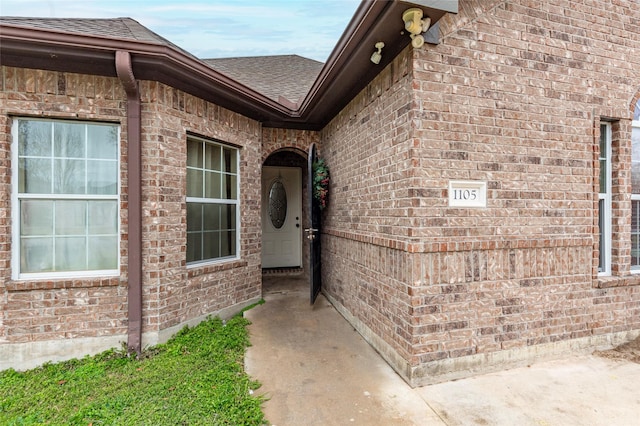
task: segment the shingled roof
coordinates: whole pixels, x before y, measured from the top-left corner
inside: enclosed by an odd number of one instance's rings
[[[217,71],[262,94],[276,101],[283,97],[294,105],[306,95],[324,65],[320,62],[295,55],[278,55],[276,56],[267,56],[209,59],[202,60]],[[28,28],[34,28],[116,39],[138,41],[168,46],[181,51],[190,56],[194,56],[129,17],[103,19],[34,18],[26,17],[0,17],[0,23]]]
[[[281,96],[295,104],[306,95],[323,67],[323,63],[296,55],[278,55],[274,56],[245,57],[212,59],[207,59],[203,61],[221,73],[274,100],[279,101]]]
[[[126,55],[130,72],[136,80],[157,81],[261,122],[264,127],[296,128],[314,130],[322,129],[334,117],[409,45],[410,39],[404,32],[401,17],[407,7],[419,6],[432,21],[427,35],[430,43],[437,43],[439,36],[438,20],[449,12],[457,13],[457,0],[400,0],[378,1],[363,0],[325,64],[294,55],[203,60],[182,49],[130,18],[96,19],[37,18],[29,17],[0,17],[0,62],[6,66],[118,77],[116,61]],[[385,41],[381,63],[372,63],[370,59],[376,42]]]
[[[12,26],[69,33],[81,35],[141,42],[170,47],[196,59],[195,56],[154,32],[145,27],[135,20],[127,17],[94,19],[90,18],[49,18],[15,17],[0,16],[0,24],[12,25]]]
[[[102,19],[35,18],[29,17],[13,17],[1,16],[0,21],[3,24],[32,28],[59,31],[103,37],[141,41],[160,44],[172,44],[167,40],[143,26],[133,19],[125,17],[118,18]]]

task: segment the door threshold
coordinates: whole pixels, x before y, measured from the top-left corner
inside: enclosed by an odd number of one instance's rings
[[[291,276],[300,275],[304,273],[304,269],[300,267],[278,267],[274,268],[262,268],[262,274],[270,276],[276,275],[285,276]]]

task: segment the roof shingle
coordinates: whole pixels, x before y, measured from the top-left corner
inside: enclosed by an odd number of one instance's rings
[[[277,56],[262,56],[210,59],[200,60],[217,71],[279,103],[281,96],[294,104],[306,95],[322,69],[323,63],[296,55],[279,55]],[[64,32],[90,36],[150,43],[168,46],[195,58],[193,55],[150,30],[131,18],[89,19],[13,17],[1,16],[0,24],[43,30]]]
[[[158,44],[165,44],[169,42],[140,24],[131,18],[89,19],[15,17],[1,16],[0,21],[3,24],[24,27],[44,30],[59,31],[87,35],[109,38],[113,38],[147,42]]]
[[[241,57],[233,58],[207,59],[203,61],[219,72],[272,99],[278,101],[281,95],[292,103],[296,103],[307,94],[323,67],[323,63],[296,55],[277,55],[275,56]]]

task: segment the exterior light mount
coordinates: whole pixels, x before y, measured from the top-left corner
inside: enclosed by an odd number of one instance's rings
[[[415,48],[421,48],[424,44],[425,40],[422,34],[427,31],[431,23],[431,19],[428,17],[423,20],[423,11],[419,8],[411,8],[404,11],[402,15],[402,18],[405,24],[405,28],[409,33],[412,40],[411,44]]]
[[[376,51],[372,54],[370,59],[372,63],[376,64],[376,65],[380,63],[382,56],[381,52],[385,45],[385,43],[381,41],[380,41],[375,44]]]

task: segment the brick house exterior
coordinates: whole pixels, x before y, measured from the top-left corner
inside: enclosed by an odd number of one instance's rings
[[[250,185],[243,186],[241,192],[244,208],[241,221],[242,233],[240,259],[216,265],[187,269],[185,262],[186,240],[184,191],[186,174],[186,132],[206,135],[242,147],[241,181],[259,180],[261,157],[261,129],[258,123],[162,84],[143,81],[141,85],[145,139],[142,145],[143,216],[142,241],[143,276],[143,342],[145,346],[164,341],[185,325],[197,323],[212,313],[232,313],[260,299],[260,225],[259,221],[260,189]],[[1,351],[5,362],[18,361],[30,365],[68,354],[76,355],[115,346],[126,340],[127,324],[127,199],[123,196],[120,208],[122,227],[121,263],[119,277],[64,280],[11,280],[10,214],[3,213],[3,234],[7,240],[3,245],[3,306]],[[2,113],[5,162],[3,211],[8,213],[11,193],[9,152],[12,116],[31,116],[34,112],[43,117],[89,121],[123,122],[126,96],[118,79],[55,72],[3,67]],[[127,182],[126,168],[121,170],[121,182]],[[127,185],[123,184],[123,194],[127,194]]]
[[[324,292],[408,381],[417,385],[530,362],[535,359],[607,345],[639,335],[640,323],[640,276],[631,273],[631,119],[639,97],[640,14],[633,2],[529,1],[461,1],[459,14],[449,14],[440,21],[441,43],[433,48],[405,50],[322,131],[322,150],[332,168],[331,208],[325,217]],[[598,275],[598,161],[600,125],[605,120],[612,125],[613,221],[610,276]],[[448,183],[452,180],[487,182],[487,208],[453,208],[448,205]]]
[[[217,75],[214,68],[231,63],[202,62],[171,45],[166,59],[157,48],[168,44],[135,23],[123,21],[137,38],[114,48],[98,22],[103,51],[130,49],[137,88],[132,88],[126,75],[97,70],[96,60],[112,61],[92,52],[94,63],[69,70],[44,55],[24,41],[31,32],[42,31],[61,57],[69,54],[62,33],[52,22],[1,19],[0,164],[0,256],[0,368],[25,368],[50,359],[63,359],[112,347],[131,338],[130,218],[129,131],[132,92],[138,89],[141,112],[140,245],[140,277],[142,346],[163,341],[185,324],[194,324],[208,315],[230,315],[261,298],[261,167],[269,164],[304,166],[309,145],[316,142],[331,171],[329,207],[323,212],[322,256],[323,292],[334,305],[411,385],[420,385],[627,341],[640,335],[640,285],[635,196],[632,139],[635,112],[640,98],[640,11],[633,0],[459,0],[455,14],[424,1],[363,2],[328,62],[302,90],[277,98],[278,89],[261,96],[268,75],[255,74],[255,87],[237,75],[250,88],[235,86],[233,68]],[[109,123],[119,127],[119,252],[117,273],[110,276],[22,279],[16,272],[15,228],[16,181],[16,122],[25,119],[68,120]],[[188,141],[195,138],[238,150],[239,209],[237,254],[218,262],[188,264]],[[402,31],[402,10],[419,6],[432,20],[429,43],[415,49]],[[452,205],[453,184],[476,185],[486,191],[486,203],[475,207]],[[369,62],[375,40],[387,43],[379,66]],[[35,59],[24,59],[19,52],[33,48]],[[157,73],[145,65],[171,63]],[[308,248],[303,249],[304,266],[308,264]]]

